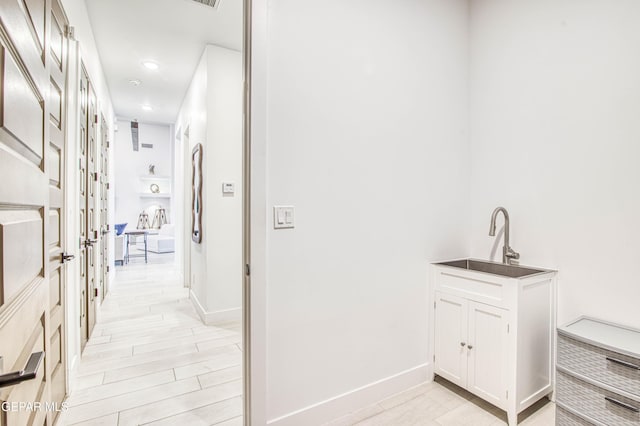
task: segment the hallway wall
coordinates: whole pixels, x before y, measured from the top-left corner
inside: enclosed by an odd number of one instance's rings
[[[640,254],[640,195],[637,186],[640,181],[640,153],[638,117],[640,113],[640,57],[637,50],[640,45],[640,3],[634,0],[604,1],[543,0],[532,2],[507,2],[499,0],[471,2],[471,39],[472,256],[488,258],[497,240],[487,236],[491,212],[498,204],[507,207],[511,217],[511,246],[521,254],[521,263],[559,269],[558,300],[558,323],[563,324],[580,315],[589,315],[640,328],[637,304],[640,294],[635,265]],[[502,242],[498,241],[496,260],[500,260]]]
[[[251,183],[256,197],[266,196],[266,204],[252,204],[256,254],[260,252],[262,238],[266,243],[266,282],[260,281],[261,271],[252,282],[252,292],[266,292],[266,318],[254,317],[257,327],[266,327],[266,418],[270,424],[318,424],[424,381],[428,374],[427,266],[430,261],[468,254],[469,150],[467,132],[467,1],[444,0],[387,2],[330,0],[321,3],[296,0],[271,1],[266,16],[256,15],[255,28],[264,30],[253,34],[255,58],[266,61],[254,80],[254,124],[266,130],[266,141],[259,130],[254,131],[252,172],[265,170],[265,183],[260,175]],[[273,205],[295,205],[295,229],[273,230]]]
[[[188,239],[187,244],[191,251],[190,275],[184,278],[189,279],[192,290],[191,297],[203,320],[208,323],[240,318],[242,301],[242,100],[242,65],[240,52],[210,45],[206,47],[182,106],[176,125],[183,132],[189,128],[188,147],[181,148],[185,154],[185,201],[191,206],[191,151],[197,143],[203,144],[203,239],[201,245],[191,241],[191,223],[190,208],[186,216],[185,231]],[[222,182],[235,183],[235,194],[222,194]]]
[[[115,175],[112,180],[115,197],[115,223],[128,223],[126,230],[135,230],[139,215],[144,209],[149,215],[149,224],[152,225],[153,215],[159,205],[165,208],[169,222],[174,224],[174,217],[171,208],[170,198],[156,198],[149,196],[143,197],[139,194],[150,192],[149,185],[155,182],[159,187],[161,193],[171,192],[174,197],[173,184],[168,186],[163,179],[154,181],[148,180],[153,177],[173,179],[173,161],[174,149],[170,126],[158,124],[139,123],[139,148],[137,152],[133,150],[131,128],[131,121],[120,119],[116,122],[118,127],[114,144],[115,152],[114,159]],[[155,164],[155,175],[151,176],[148,171],[149,164]],[[152,144],[154,148],[142,148],[143,143]]]

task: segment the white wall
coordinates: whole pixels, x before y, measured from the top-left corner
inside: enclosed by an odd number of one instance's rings
[[[256,79],[256,100],[266,94],[266,105],[254,106],[252,119],[267,132],[266,142],[257,132],[251,150],[266,151],[266,165],[258,153],[251,169],[266,170],[266,182],[252,182],[258,199],[266,193],[266,205],[252,204],[253,214],[267,217],[253,222],[266,224],[267,229],[251,229],[257,246],[266,237],[266,298],[254,303],[266,303],[266,417],[271,424],[316,424],[427,379],[427,358],[427,262],[468,254],[469,148],[467,134],[467,2],[446,0],[414,1],[322,1],[279,0],[270,2],[266,24],[257,21],[253,56],[259,59],[266,54],[266,86]],[[272,206],[281,204],[296,206],[296,228],[273,231]]]
[[[240,52],[234,51],[216,46],[207,46],[184,101],[176,125],[182,132],[189,131],[188,138],[183,136],[179,149],[184,153],[185,193],[185,202],[191,205],[191,151],[197,143],[203,144],[203,239],[201,245],[191,241],[191,223],[190,208],[185,213],[185,233],[188,239],[185,246],[190,247],[191,261],[189,265],[192,291],[191,296],[203,320],[208,323],[234,318],[240,318],[242,287],[242,69]],[[236,190],[234,195],[222,195],[222,182],[235,182]]]
[[[526,2],[484,0],[471,3],[472,109],[472,255],[487,258],[495,239],[487,236],[491,211],[498,205],[506,206],[511,216],[512,247],[522,254],[521,263],[559,268],[558,322],[564,323],[579,315],[588,315],[640,327],[637,305],[640,295],[636,267],[640,251],[640,166],[640,127],[637,122],[640,111],[640,58],[637,48],[640,44],[640,2],[629,0],[612,2],[601,0],[546,0]],[[495,259],[500,260],[500,247]]]
[[[109,126],[110,135],[109,139],[113,142],[114,114],[109,92],[91,28],[84,0],[61,0],[71,26],[75,27],[75,40],[70,40],[68,85],[67,124],[67,153],[69,164],[67,168],[66,191],[65,195],[67,208],[66,229],[66,238],[67,250],[72,254],[78,255],[79,227],[78,219],[79,203],[79,173],[77,169],[79,128],[79,113],[77,100],[79,99],[80,59],[83,60],[97,96],[99,110],[105,117]],[[67,337],[67,363],[72,375],[69,385],[73,391],[73,370],[77,367],[80,353],[80,329],[78,323],[80,308],[80,288],[79,271],[80,265],[78,260],[67,265],[66,309]],[[113,224],[113,216],[107,221]],[[114,258],[110,253],[110,265]],[[110,205],[113,205],[112,191]],[[96,261],[99,254],[96,249]],[[99,134],[96,140],[101,140]],[[110,246],[113,247],[113,239]]]
[[[173,183],[168,187],[163,180],[150,181],[145,179],[153,177],[147,172],[150,164],[155,164],[155,176],[173,179],[173,139],[170,125],[139,123],[139,151],[133,151],[131,128],[131,121],[119,119],[117,122],[118,130],[116,134],[114,161],[115,175],[112,180],[115,197],[115,223],[128,223],[126,230],[135,230],[139,215],[144,209],[149,215],[149,223],[152,224],[153,216],[159,205],[163,207],[166,211],[169,223],[174,223],[173,213],[171,209],[171,203],[169,198],[157,198],[141,197],[140,192],[150,192],[148,187],[152,183],[159,185],[161,193],[172,192]],[[142,148],[142,144],[153,144],[153,148]]]

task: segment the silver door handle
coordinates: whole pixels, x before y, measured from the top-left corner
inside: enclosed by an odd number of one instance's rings
[[[31,380],[35,378],[39,367],[44,357],[44,352],[37,352],[31,354],[24,369],[18,371],[0,375],[0,388],[15,385],[27,380]]]

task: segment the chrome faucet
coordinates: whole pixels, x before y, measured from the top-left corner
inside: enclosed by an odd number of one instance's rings
[[[495,236],[496,226],[496,219],[499,212],[503,213],[505,219],[504,234],[503,257],[502,262],[505,264],[511,264],[513,259],[519,259],[520,255],[512,249],[509,245],[509,216],[507,210],[503,207],[498,207],[492,212],[489,234],[489,236]]]

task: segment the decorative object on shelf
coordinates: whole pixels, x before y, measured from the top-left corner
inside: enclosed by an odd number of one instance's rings
[[[198,143],[195,146],[192,152],[192,240],[196,243],[202,243],[202,166],[203,148],[202,144]]]
[[[151,193],[152,193],[156,194],[160,192],[160,190],[159,186],[155,183],[154,183],[150,185],[150,189]]]
[[[127,225],[127,223],[122,223],[118,224],[115,224],[116,236],[122,235]]]
[[[150,164],[148,167],[149,174],[151,175],[155,175],[155,166],[154,164]]]
[[[148,214],[144,211],[140,213],[138,220],[137,229],[149,229],[149,219]]]
[[[160,229],[163,225],[168,223],[168,222],[165,209],[161,207],[159,207],[155,212],[151,227],[155,229]]]

